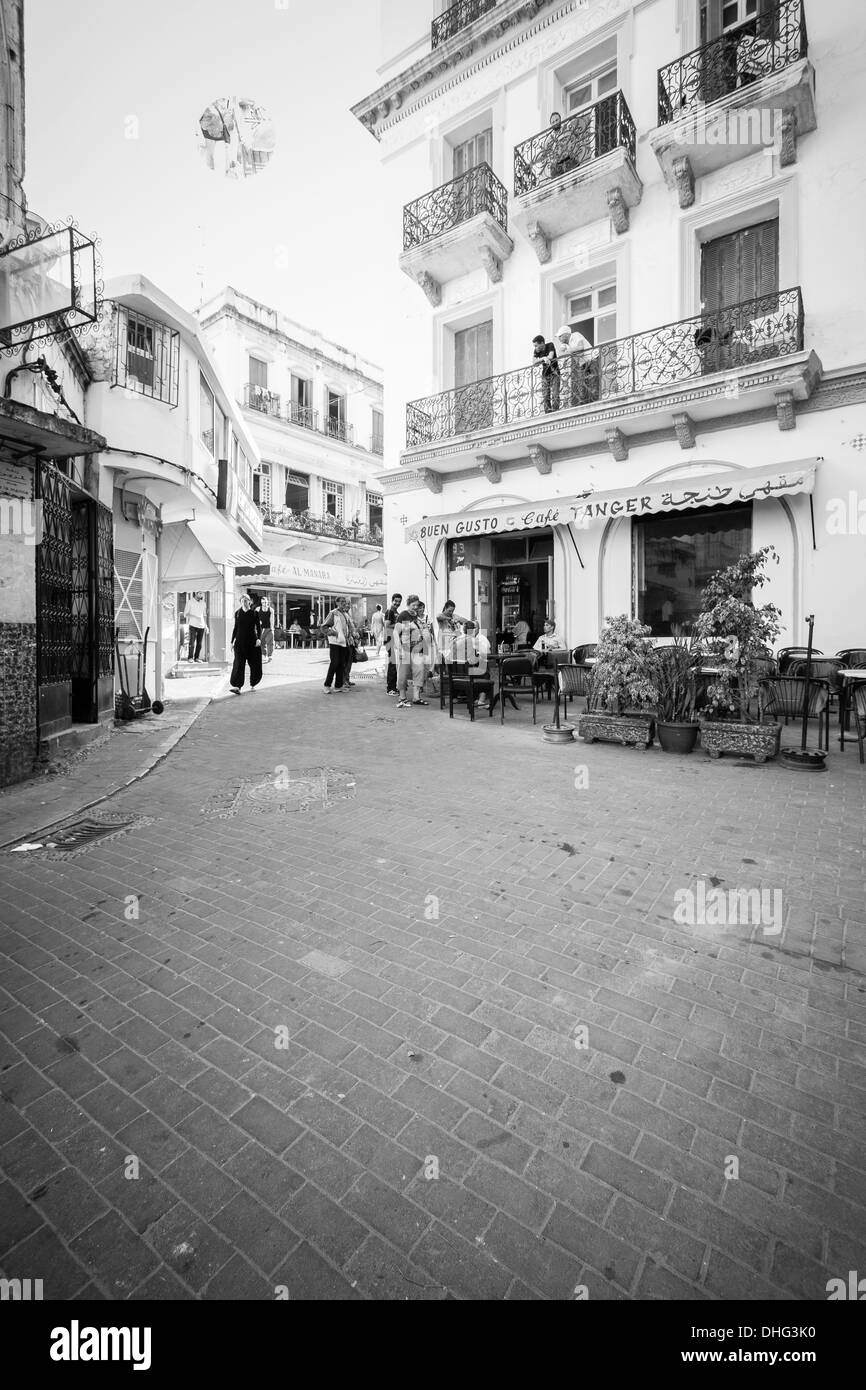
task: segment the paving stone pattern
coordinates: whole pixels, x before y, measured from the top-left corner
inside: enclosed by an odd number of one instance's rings
[[[341,1299],[570,1299],[584,1286],[590,1299],[826,1299],[826,1280],[866,1269],[866,913],[864,898],[865,775],[851,749],[821,777],[598,745],[548,746],[526,713],[473,724],[431,708],[399,712],[375,682],[325,701],[318,686],[267,687],[210,706],[165,761],[103,809],[152,821],[63,862],[43,855],[0,854],[3,908],[0,1008],[0,1267],[6,1277],[43,1278],[46,1298],[78,1299]],[[347,772],[355,782],[353,798],[294,814],[206,815],[206,807],[228,787],[315,765]],[[785,931],[677,924],[674,895],[702,880],[706,886],[781,891]],[[29,833],[30,796],[16,830]]]

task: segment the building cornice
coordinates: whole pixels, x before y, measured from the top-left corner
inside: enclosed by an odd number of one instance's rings
[[[467,79],[560,19],[587,7],[586,0],[504,0],[442,45],[434,49],[351,108],[352,112],[377,139],[413,111],[433,100],[444,91]],[[621,11],[632,0],[613,0],[614,9]],[[502,37],[521,23],[527,27],[507,38]],[[457,72],[475,53],[480,56]]]
[[[383,391],[383,384],[360,369],[345,365],[321,349],[301,342],[279,328],[263,323],[259,320],[244,313],[230,302],[225,302],[198,321],[203,332],[225,317],[233,319],[247,327],[292,348],[337,370],[362,380],[380,395]]]

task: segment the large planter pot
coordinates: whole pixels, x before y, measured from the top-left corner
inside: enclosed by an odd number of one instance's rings
[[[655,720],[651,715],[633,714],[616,715],[605,712],[582,713],[578,722],[578,734],[587,744],[597,740],[637,746],[645,749],[652,744]]]
[[[720,757],[722,753],[751,754],[756,763],[762,763],[779,753],[782,726],[776,723],[766,724],[754,724],[723,720],[704,719],[700,721],[701,745],[713,760]]]
[[[659,743],[664,752],[678,754],[691,754],[695,748],[700,728],[698,722],[668,722],[658,721],[656,727]]]

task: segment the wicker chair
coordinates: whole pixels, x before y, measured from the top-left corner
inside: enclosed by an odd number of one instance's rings
[[[492,717],[493,707],[494,682],[486,671],[482,672],[465,662],[460,663],[456,662],[446,663],[443,657],[440,666],[440,707],[444,707],[444,700],[446,688],[448,696],[449,717],[453,719],[455,698],[467,698],[471,722],[475,720],[475,704],[478,693],[486,693],[488,700],[488,717]]]
[[[584,664],[561,664],[557,671],[556,709],[555,722],[559,724],[559,707],[562,700],[566,720],[568,716],[568,700],[583,697],[586,701],[588,706],[592,668]]]
[[[866,665],[866,648],[851,648],[844,649],[837,653],[837,657],[842,661],[844,667],[853,669]]]
[[[859,763],[864,764],[864,743],[866,743],[866,683],[855,687],[851,704],[854,715],[857,734],[859,754]]]
[[[790,719],[802,718],[807,683],[804,678],[788,675],[761,681],[764,708],[767,713],[784,716],[786,725]],[[821,745],[821,727],[824,732],[824,747],[829,751],[830,689],[827,680],[809,680],[808,717],[819,719],[819,749]]]
[[[532,701],[533,723],[535,723],[537,686],[532,678],[535,673],[535,662],[530,656],[505,657],[500,663],[500,688],[498,694],[500,709],[500,722],[504,724],[504,713],[506,701],[510,698],[516,705],[519,695],[531,696]],[[530,684],[526,684],[526,677],[530,677]]]
[[[784,676],[788,674],[788,669],[792,660],[806,659],[809,650],[804,647],[788,647],[780,650],[776,655],[778,666],[779,675]],[[813,647],[812,652],[813,657],[818,656],[823,656],[823,652]]]
[[[572,650],[572,662],[575,664],[581,664],[589,657],[596,657],[598,646],[597,642],[578,646]]]

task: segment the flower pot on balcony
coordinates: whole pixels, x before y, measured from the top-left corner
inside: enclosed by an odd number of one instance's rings
[[[732,720],[702,718],[700,722],[701,746],[715,760],[723,753],[731,753],[739,755],[752,754],[755,763],[763,763],[769,758],[775,757],[779,753],[782,725],[777,723],[761,724],[740,722]]]
[[[663,751],[667,753],[683,754],[691,754],[695,748],[700,728],[698,722],[672,722],[658,721],[656,727],[659,743]]]
[[[578,734],[587,744],[597,740],[637,746],[646,749],[653,743],[655,722],[652,716],[636,713],[615,714],[607,712],[582,713],[578,722]]]

